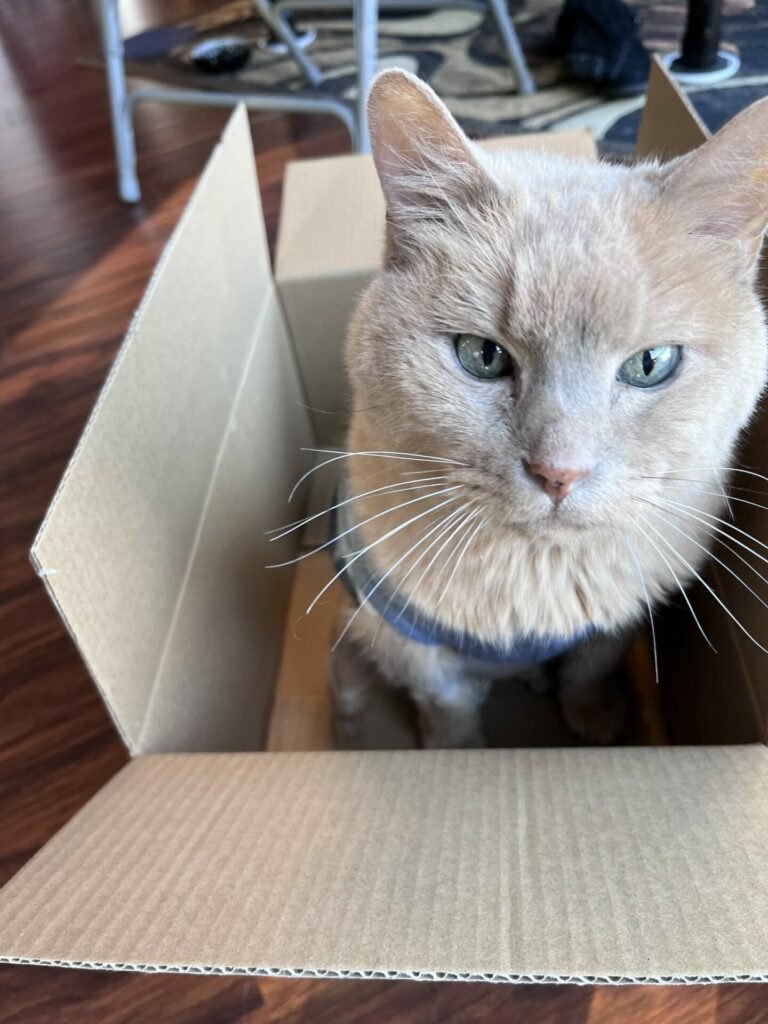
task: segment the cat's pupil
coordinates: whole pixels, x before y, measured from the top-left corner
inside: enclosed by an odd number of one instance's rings
[[[643,370],[646,376],[650,376],[653,370],[656,361],[653,356],[650,350],[645,350],[642,355],[642,362]]]
[[[490,366],[493,362],[496,356],[498,346],[493,341],[485,340],[483,344],[482,353],[481,352],[483,362],[486,367]]]

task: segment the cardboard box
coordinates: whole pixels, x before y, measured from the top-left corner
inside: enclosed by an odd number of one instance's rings
[[[699,715],[684,725],[699,746],[448,751],[263,752],[290,597],[290,573],[267,573],[266,529],[285,519],[285,495],[305,467],[312,434],[303,396],[314,389],[318,356],[297,340],[297,362],[270,271],[245,113],[233,118],[164,254],[38,536],[32,556],[132,755],[132,761],[13,878],[0,897],[0,960],[145,971],[586,982],[768,980],[768,835],[765,662],[720,615],[705,623],[721,653],[716,659],[680,621],[662,669],[665,688],[694,698]],[[347,257],[329,252],[327,282],[281,279],[289,321],[300,335],[296,296],[347,295],[373,271],[375,219]],[[665,156],[702,138],[685,105],[657,69],[641,134],[642,154],[655,147],[658,127],[665,128]],[[315,180],[370,188],[370,167],[356,159],[314,165],[300,217],[287,194],[281,265],[321,215],[309,201]],[[343,327],[328,301],[320,351],[336,365]],[[319,669],[288,647],[280,676],[301,689],[299,675]],[[755,427],[748,462],[768,468],[765,423]],[[720,580],[726,598],[754,628],[756,613]],[[336,406],[335,372],[318,383],[321,400]],[[281,733],[285,746],[303,742],[300,729]],[[322,249],[308,251],[320,273]],[[294,533],[281,544],[288,558]]]

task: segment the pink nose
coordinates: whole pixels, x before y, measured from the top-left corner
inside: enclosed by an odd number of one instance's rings
[[[566,469],[554,467],[540,462],[525,463],[528,469],[555,505],[563,500],[571,491],[576,482],[590,475],[590,469]]]

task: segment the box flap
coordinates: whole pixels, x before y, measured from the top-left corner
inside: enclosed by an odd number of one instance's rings
[[[11,961],[203,972],[481,979],[527,981],[768,980],[768,888],[766,882],[768,751],[761,746],[680,748],[147,756],[134,760],[11,881],[0,896],[0,958]]]
[[[295,370],[287,343],[268,387],[257,379],[266,359],[275,367],[274,346],[283,321],[276,307],[247,116],[243,108],[234,113],[157,268],[35,542],[31,556],[98,685],[129,749],[174,749],[183,738],[192,750],[215,742],[221,748],[256,746],[264,728],[253,700],[241,706],[246,642],[233,631],[245,629],[243,613],[215,638],[223,616],[211,615],[189,652],[200,656],[202,647],[219,652],[218,662],[199,657],[197,662],[176,658],[177,639],[187,626],[190,602],[202,597],[196,574],[208,540],[217,534],[215,518],[228,515],[234,528],[229,542],[242,544],[240,565],[255,552],[250,534],[239,533],[255,500],[277,501],[276,486],[294,477],[297,448],[307,436]],[[171,673],[185,697],[165,716],[168,734],[154,720],[148,747],[142,739],[154,694],[169,690]],[[244,402],[263,401],[258,410],[236,410],[245,390]],[[256,473],[271,492],[254,499]],[[271,465],[263,447],[265,433],[275,441]],[[212,686],[218,701],[215,723],[210,721]],[[227,486],[231,504],[225,509],[218,485]],[[295,413],[292,430],[283,429],[287,410]],[[223,583],[217,577],[210,591],[221,599]],[[275,606],[287,598],[277,580]],[[242,583],[244,570],[229,580],[230,589]],[[267,666],[251,661],[248,679],[260,668]],[[245,722],[251,725],[251,742],[244,743]],[[230,549],[224,573],[235,559]],[[232,614],[232,594],[223,606]],[[241,481],[237,469],[251,476]]]
[[[294,161],[288,165],[284,182],[276,259],[275,276],[278,283],[300,279],[375,272],[381,263],[385,217],[384,201],[372,159],[368,154]],[[544,149],[570,156],[595,160],[596,148],[590,132],[583,130],[571,132],[508,136],[482,141],[479,145],[492,152],[508,149]]]
[[[666,709],[673,741],[686,743],[693,738],[725,742],[768,739],[768,657],[741,632],[735,624],[699,586],[691,596],[704,628],[719,653],[715,654],[704,642],[686,609],[665,612],[667,638],[661,679],[675,679],[675,686],[665,689]],[[694,149],[709,138],[709,132],[690,103],[656,56],[652,66],[646,103],[638,134],[637,155],[640,159],[656,157],[666,161]],[[735,579],[717,567],[711,565],[709,582],[748,630],[766,646],[768,639],[764,608]],[[745,437],[735,465],[768,475],[768,408],[764,401]],[[757,548],[766,542],[764,509],[737,502],[734,506],[734,526],[757,539]],[[760,278],[764,296],[768,294],[768,262],[764,260]],[[733,481],[744,486],[758,486],[757,478],[742,477]],[[737,533],[737,543],[746,537]]]
[[[638,160],[657,158],[665,161],[684,154],[702,144],[709,136],[708,130],[686,96],[665,70],[658,56],[654,56],[651,67],[646,100],[638,131],[636,146],[636,156]]]

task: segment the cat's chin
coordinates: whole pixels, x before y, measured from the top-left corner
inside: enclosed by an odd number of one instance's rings
[[[536,517],[521,519],[512,515],[507,518],[507,525],[512,529],[523,533],[533,539],[548,536],[555,538],[569,532],[580,534],[610,527],[609,523],[594,510],[580,508],[563,503],[558,506],[553,505],[549,508],[544,510]]]

